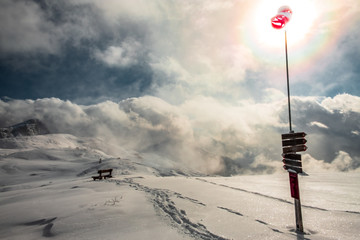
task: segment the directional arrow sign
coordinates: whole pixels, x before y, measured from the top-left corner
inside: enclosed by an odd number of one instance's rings
[[[287,159],[283,159],[283,163],[288,166],[302,167],[302,162],[300,161],[295,161]]]
[[[285,139],[289,139],[304,138],[307,134],[304,132],[296,132],[298,133],[294,133],[282,134],[282,138],[283,140]]]
[[[291,146],[304,144],[308,141],[306,139],[302,138],[298,139],[294,139],[284,140],[282,141],[282,145],[283,147],[287,146]]]
[[[283,167],[284,169],[289,171],[289,172],[293,171],[297,173],[301,173],[303,172],[301,167],[298,167],[285,165]]]
[[[307,146],[305,145],[295,145],[297,146],[293,146],[285,147],[283,149],[283,153],[287,153],[298,152],[305,151],[307,150]]]
[[[293,154],[289,153],[291,154],[282,154],[282,157],[285,159],[294,160],[301,161],[301,155],[299,154]]]

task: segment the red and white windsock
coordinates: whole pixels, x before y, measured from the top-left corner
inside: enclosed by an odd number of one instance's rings
[[[292,10],[287,6],[283,6],[279,8],[278,13],[275,17],[271,18],[271,22],[272,26],[276,29],[282,29],[286,24],[286,23],[290,21],[292,14]]]

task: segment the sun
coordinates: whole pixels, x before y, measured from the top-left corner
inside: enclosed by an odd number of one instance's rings
[[[289,6],[293,12],[291,20],[287,24],[286,29],[288,36],[288,46],[303,44],[306,40],[307,37],[310,32],[316,17],[315,7],[313,1],[309,0],[295,0],[291,1],[277,0],[272,1],[264,0],[258,3],[254,10],[254,22],[253,28],[250,34],[253,34],[252,38],[257,40],[263,47],[275,47],[279,45],[283,46],[284,36],[283,30],[273,29],[270,23],[270,19],[276,15],[279,8],[285,5]]]

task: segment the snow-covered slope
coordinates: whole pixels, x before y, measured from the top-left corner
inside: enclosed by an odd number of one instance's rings
[[[0,139],[0,239],[35,239],[51,237],[55,239],[360,239],[360,173],[314,174],[300,177],[305,234],[296,233],[294,229],[295,222],[294,209],[290,195],[287,174],[255,176],[219,177],[200,176],[185,168],[164,166],[156,162],[156,157],[128,151],[120,146],[114,146],[101,139],[80,138],[64,134],[51,134],[38,136]],[[113,178],[94,182],[90,176],[97,175],[97,169],[114,168]],[[113,149],[113,153],[109,154],[108,149]]]

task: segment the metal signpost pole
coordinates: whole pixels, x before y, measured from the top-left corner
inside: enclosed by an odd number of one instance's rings
[[[286,65],[287,84],[288,104],[289,124],[290,132],[287,134],[282,134],[283,157],[284,169],[288,171],[289,175],[291,195],[294,199],[295,210],[296,220],[296,228],[297,232],[303,233],[303,227],[301,209],[300,197],[298,179],[298,173],[303,173],[302,168],[301,155],[296,152],[306,151],[307,148],[305,144],[307,140],[303,137],[307,136],[305,132],[301,132],[295,133],[292,128],[290,97],[289,75],[287,41],[287,33],[285,27],[285,43]],[[284,28],[291,18],[292,14],[292,10],[287,6],[280,7],[276,16],[271,18],[271,22],[272,26],[276,29],[280,29]]]
[[[297,172],[293,173],[289,171],[289,176],[292,194],[294,192],[293,198],[294,198],[295,213],[296,219],[296,227],[297,231],[302,232],[303,232],[303,223],[302,219],[301,206],[299,189],[298,180],[298,176]],[[290,98],[289,74],[288,65],[288,61],[287,40],[287,34],[285,29],[285,44],[286,64],[287,84],[288,101],[288,105],[289,123],[290,133],[295,133],[292,129],[291,115]]]
[[[286,62],[286,67],[287,81],[287,85],[288,101],[288,109],[289,119],[289,123],[290,133],[294,132],[293,131],[292,129],[291,114],[290,99],[290,95],[289,78],[288,61],[287,42],[287,33],[285,29],[285,46]]]

